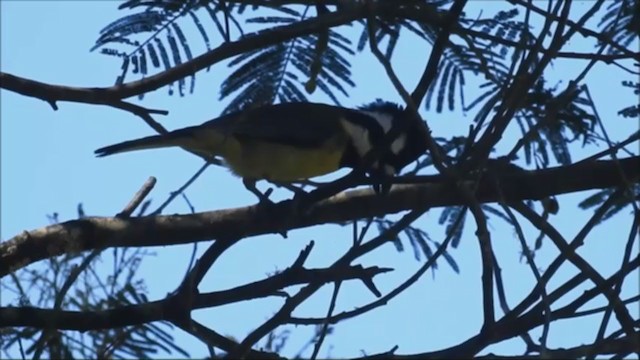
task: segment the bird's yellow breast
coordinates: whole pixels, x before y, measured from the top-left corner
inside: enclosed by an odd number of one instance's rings
[[[330,173],[339,169],[345,146],[345,139],[330,139],[322,147],[303,148],[287,145],[256,140],[239,140],[234,138],[231,144],[227,144],[225,154],[222,155],[233,172],[241,177],[257,179],[267,179],[275,181],[288,182],[310,178]]]

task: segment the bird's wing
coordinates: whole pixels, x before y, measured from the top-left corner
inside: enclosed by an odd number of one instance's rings
[[[219,118],[217,126],[222,126],[229,130],[238,140],[249,139],[309,148],[322,146],[328,139],[335,137],[337,132],[342,131],[339,120],[352,110],[330,105],[304,102],[306,103],[287,103],[265,106],[241,112],[228,118]]]

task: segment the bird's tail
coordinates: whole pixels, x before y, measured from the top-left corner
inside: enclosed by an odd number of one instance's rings
[[[108,146],[95,150],[95,154],[99,157],[125,152],[148,149],[179,146],[191,151],[213,155],[218,155],[217,146],[219,138],[215,132],[209,131],[202,129],[198,130],[198,127],[192,127],[171,132],[167,134],[151,136],[123,142]]]

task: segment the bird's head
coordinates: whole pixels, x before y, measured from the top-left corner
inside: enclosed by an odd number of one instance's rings
[[[368,152],[378,147],[378,155],[371,165],[372,172],[381,172],[388,176],[396,175],[407,165],[414,161],[426,151],[427,147],[417,126],[423,125],[415,121],[400,105],[378,99],[374,102],[361,106],[348,117],[345,127],[350,136],[355,154],[361,162]],[[397,135],[390,142],[385,136],[392,131]]]

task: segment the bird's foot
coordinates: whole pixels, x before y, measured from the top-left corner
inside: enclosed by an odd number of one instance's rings
[[[243,179],[244,186],[257,197],[259,201],[257,205],[258,210],[262,211],[266,214],[271,214],[271,213],[275,206],[275,203],[271,200],[269,198],[273,191],[273,188],[270,188],[263,193],[258,190],[256,186],[256,181],[251,179]],[[287,234],[286,221],[280,228],[276,230],[283,238],[287,238]]]
[[[263,193],[257,189],[256,185],[256,181],[252,179],[243,179],[243,183],[246,189],[248,190],[257,197],[259,202],[258,207],[272,206],[275,204],[269,198],[273,191],[272,187],[268,189]]]

